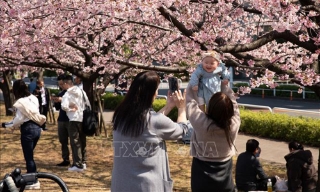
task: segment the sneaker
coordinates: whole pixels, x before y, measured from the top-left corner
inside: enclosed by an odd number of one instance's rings
[[[64,161],[60,163],[55,166],[69,166],[70,165],[70,161]]]
[[[84,171],[84,169],[82,168],[78,168],[77,166],[73,166],[67,169],[69,170],[67,171],[80,172]]]
[[[31,185],[27,185],[25,186],[25,190],[29,190],[40,189],[40,183],[38,180],[37,182]]]
[[[81,164],[83,165],[83,170],[86,170],[87,169],[86,164],[86,163]]]

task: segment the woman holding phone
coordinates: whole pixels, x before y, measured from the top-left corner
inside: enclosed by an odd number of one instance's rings
[[[188,132],[188,127],[186,123],[185,98],[180,91],[175,91],[172,95],[168,94],[167,104],[157,113],[152,108],[152,104],[157,95],[160,79],[156,72],[152,71],[145,71],[138,74],[134,79],[122,103],[116,109],[113,118],[113,136],[114,156],[111,186],[111,191],[138,191],[142,192],[157,191],[161,192],[168,191],[172,191],[173,187],[173,182],[170,176],[169,165],[165,140],[175,140],[179,139]],[[175,106],[178,108],[178,115],[177,122],[174,122],[166,116]]]
[[[23,80],[16,80],[13,84],[13,88],[12,88],[16,101],[13,106],[17,110],[14,119],[10,122],[6,122],[2,123],[2,128],[9,128],[11,127],[16,128],[20,127],[21,137],[20,137],[22,149],[24,157],[26,163],[27,173],[36,173],[37,169],[36,164],[34,160],[34,150],[37,145],[39,139],[41,134],[41,126],[46,122],[46,117],[40,114],[39,109],[39,103],[37,98],[28,91],[28,88]],[[27,183],[25,189],[40,189],[40,183],[41,182],[37,181],[33,183]]]

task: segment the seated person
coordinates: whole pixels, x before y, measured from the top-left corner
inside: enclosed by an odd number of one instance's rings
[[[312,154],[310,150],[304,150],[304,146],[299,143],[295,141],[293,141],[289,143],[289,149],[290,153],[285,156],[287,170],[288,182],[288,189],[293,192],[315,192],[316,190],[316,186],[318,178],[317,173],[317,171],[313,163],[313,158]]]
[[[271,180],[273,185],[277,182],[275,177],[271,178],[268,178],[263,169],[260,163],[258,158],[256,157],[260,155],[261,148],[260,150],[259,146],[259,142],[257,140],[253,139],[249,139],[246,144],[246,152],[241,153],[238,157],[237,159],[236,168],[236,177],[235,175],[237,189],[240,191],[263,190],[267,191],[267,185],[268,179],[272,179]]]

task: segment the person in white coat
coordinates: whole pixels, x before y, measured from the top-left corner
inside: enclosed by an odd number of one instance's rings
[[[14,128],[20,128],[21,135],[20,139],[24,157],[26,163],[27,173],[36,173],[37,169],[36,164],[34,160],[34,150],[37,144],[41,134],[41,130],[42,130],[40,126],[44,124],[46,120],[45,116],[40,114],[39,109],[39,103],[37,98],[29,92],[27,86],[23,80],[16,80],[13,85],[13,93],[15,97],[16,101],[13,106],[16,111],[14,119],[10,122],[6,122],[2,123],[2,127],[5,128],[13,127]],[[40,189],[40,184],[37,180],[33,183],[27,183],[25,189]]]
[[[62,96],[61,108],[66,111],[67,115],[69,119],[69,126],[68,131],[70,139],[70,142],[72,153],[73,162],[70,168],[67,169],[70,171],[78,171],[80,172],[86,169],[86,136],[82,130],[83,112],[85,108],[85,103],[91,107],[86,94],[83,90],[78,87],[73,85],[72,77],[71,75],[67,75],[64,80],[63,87],[65,89],[67,89],[67,91],[63,97]]]

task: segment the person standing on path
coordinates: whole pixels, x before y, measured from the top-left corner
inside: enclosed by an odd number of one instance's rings
[[[39,79],[38,81],[37,79],[37,84],[36,88],[33,93],[38,99],[40,107],[39,110],[40,110],[40,114],[43,114],[47,119],[48,110],[49,112],[49,104],[50,100],[49,91],[44,85],[44,81]],[[41,126],[43,131],[47,130],[46,123]]]
[[[83,85],[82,80],[79,76],[75,76],[74,80],[74,84],[83,90]]]
[[[35,80],[36,82],[35,78],[30,78],[30,84],[28,85],[28,89],[30,93],[34,93],[32,92],[36,89],[36,85],[37,87]]]
[[[57,77],[59,87],[63,90],[56,96],[51,99],[54,101],[54,106],[56,110],[59,110],[59,115],[57,120],[58,122],[58,133],[59,141],[61,145],[62,159],[64,160],[60,163],[56,165],[58,166],[69,166],[70,164],[70,160],[69,158],[70,154],[68,144],[69,146],[69,135],[68,131],[69,123],[69,119],[65,111],[61,109],[61,104],[62,98],[66,92],[68,90],[64,89],[63,83],[64,84],[65,75],[61,75]]]
[[[86,169],[86,164],[85,160],[86,156],[86,136],[82,130],[83,112],[85,108],[85,100],[87,104],[91,109],[91,106],[88,100],[86,93],[77,86],[73,86],[72,75],[67,75],[64,80],[63,85],[63,89],[66,89],[67,91],[62,98],[61,107],[64,111],[65,110],[69,119],[69,124],[68,131],[70,139],[70,143],[72,152],[73,161],[72,166],[67,170],[72,171],[78,171],[80,172]]]
[[[39,109],[39,103],[37,98],[28,91],[28,88],[23,80],[16,80],[13,85],[13,93],[15,97],[16,101],[13,106],[16,110],[14,119],[10,122],[2,123],[2,127],[7,128],[9,127],[20,128],[21,135],[20,139],[24,157],[26,163],[27,173],[36,173],[37,169],[36,164],[34,160],[34,150],[37,144],[41,134],[41,125],[46,121],[46,117],[40,114]],[[26,189],[40,189],[40,182],[36,181],[35,183],[27,183],[25,190]]]

